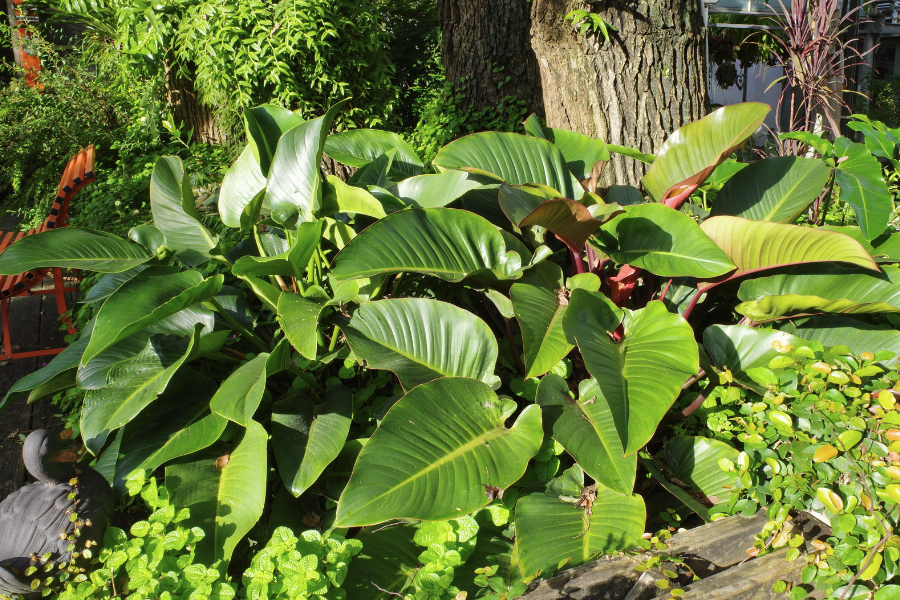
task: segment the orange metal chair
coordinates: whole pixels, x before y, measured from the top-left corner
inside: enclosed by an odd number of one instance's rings
[[[0,320],[2,320],[3,352],[0,356],[0,360],[5,360],[59,354],[64,348],[14,353],[10,336],[9,315],[9,299],[15,296],[28,295],[54,294],[58,311],[70,334],[76,333],[69,318],[64,315],[68,310],[64,293],[77,291],[77,287],[65,287],[61,268],[49,268],[29,271],[16,275],[0,276]],[[69,162],[65,169],[50,213],[40,227],[26,232],[0,232],[0,255],[13,244],[26,236],[69,225],[68,211],[70,203],[76,193],[85,185],[95,179],[94,166],[94,148],[92,144],[85,150],[80,150]],[[47,276],[51,275],[54,283],[53,288],[36,290],[31,289]]]

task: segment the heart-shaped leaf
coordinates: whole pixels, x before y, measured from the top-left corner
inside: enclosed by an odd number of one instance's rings
[[[761,125],[771,109],[767,104],[748,102],[723,107],[696,121],[683,126],[670,135],[658,152],[652,166],[642,180],[645,189],[659,202],[664,202],[702,184],[715,168]]]
[[[619,344],[610,339],[609,309],[604,306],[593,306],[587,301],[591,293],[576,289],[562,325],[567,336],[576,340],[588,370],[596,379],[609,406],[626,455],[635,452],[648,442],[660,421],[677,397],[685,380],[699,371],[699,355],[692,329],[682,317],[669,313],[662,302],[652,301],[644,309],[636,311],[624,310],[624,338]]]
[[[449,144],[440,150],[433,162],[442,169],[460,169],[474,172],[491,174],[510,184],[538,183],[546,185],[559,191],[562,197],[578,199],[583,193],[579,183],[570,172],[563,155],[558,148],[546,140],[507,132],[482,132],[466,136]]]
[[[516,409],[515,402],[500,400],[486,384],[469,378],[446,377],[416,387],[390,409],[360,454],[347,487],[338,504],[335,526],[342,527],[367,525],[398,518],[441,520],[453,518],[476,510],[489,502],[484,485],[504,489],[522,477],[529,460],[538,452],[542,439],[540,406],[530,405],[523,410],[510,429],[504,424]]]
[[[9,246],[0,256],[0,275],[17,275],[24,272],[41,268],[57,267],[77,269],[108,273],[119,273],[146,262],[152,257],[146,249],[139,245],[110,234],[77,227],[66,227],[27,236]]]
[[[174,374],[187,359],[194,345],[194,337],[189,337],[155,335],[150,337],[144,349],[133,358],[112,367],[109,373],[107,386],[99,390],[90,390],[86,392],[80,420],[81,435],[87,448],[95,455],[101,450],[109,434],[132,420],[163,391]]]
[[[125,478],[136,469],[152,472],[168,461],[204,449],[217,441],[225,428],[227,420],[209,412],[209,401],[216,389],[215,382],[186,367],[176,373],[163,393],[154,401],[152,410],[143,411],[125,426],[118,451],[119,455],[115,469],[115,489],[120,496],[126,493]]]
[[[98,312],[91,338],[82,358],[82,365],[86,365],[98,354],[113,344],[154,323],[187,307],[214,297],[222,288],[223,276],[219,275],[206,279],[197,271],[176,272],[170,267],[153,267],[142,272],[120,287],[118,291],[105,302]]]
[[[742,487],[736,473],[725,471],[719,466],[719,461],[723,459],[736,463],[740,451],[720,441],[696,436],[675,437],[667,443],[665,449],[665,459],[670,475],[697,491],[701,492],[715,503],[726,498],[730,492]]]
[[[832,169],[820,160],[786,156],[768,158],[751,164],[736,174],[723,186],[716,199],[711,212],[712,216],[729,215],[743,217],[752,220],[793,223],[822,192],[830,177]]]
[[[320,162],[327,135],[337,114],[348,101],[344,100],[334,105],[322,116],[299,124],[286,131],[280,138],[272,160],[267,179],[266,203],[270,209],[273,219],[291,229],[300,221],[313,221],[321,205],[322,183],[320,172]]]
[[[252,148],[248,145],[227,172],[223,180],[218,201],[218,210],[223,223],[230,227],[238,228],[242,226],[241,217],[245,209],[251,202],[266,187],[266,179],[253,155]]]
[[[736,311],[757,322],[780,318],[786,316],[820,313],[871,314],[883,312],[900,312],[900,269],[885,265],[881,274],[855,272],[851,270],[834,266],[811,273],[784,273],[774,276],[749,280],[742,283],[738,296],[743,302],[736,307]]]
[[[661,204],[642,204],[624,208],[625,214],[615,218],[604,226],[604,230],[616,234],[619,248],[606,248],[609,256],[618,263],[644,269],[664,277],[691,276],[701,278],[715,277],[734,270],[734,265],[726,254],[710,240],[690,217]]]
[[[879,236],[887,226],[894,208],[891,195],[883,178],[880,164],[876,158],[870,154],[864,145],[851,142],[846,138],[842,137],[836,140],[834,146],[835,159],[839,161],[834,180],[839,186],[839,198],[853,208],[862,233],[867,240],[871,240]]]
[[[320,319],[327,306],[326,301],[319,298],[305,298],[301,295],[290,293],[283,293],[279,296],[277,308],[278,320],[292,346],[305,358],[314,361],[317,351],[317,332]]]
[[[765,393],[765,388],[755,382],[746,372],[751,369],[766,366],[772,359],[781,354],[777,348],[805,346],[802,340],[783,331],[756,329],[743,325],[728,326],[714,325],[707,328],[703,334],[703,346],[709,354],[713,365],[722,370],[730,371],[733,379],[740,384],[759,393]]]
[[[595,380],[587,380],[580,385],[580,398],[573,398],[564,379],[552,373],[542,378],[537,391],[537,402],[542,408],[545,431],[564,447],[584,470],[598,483],[622,494],[629,494],[633,491],[636,469],[636,454],[624,456],[622,444],[617,432],[609,405]]]
[[[562,564],[570,567],[584,564],[600,554],[637,547],[644,531],[646,510],[641,496],[624,496],[598,485],[591,507],[592,515],[588,516],[583,508],[574,506],[583,490],[583,473],[576,464],[560,478],[543,485],[535,491],[519,499],[516,508],[516,538],[519,554],[519,566],[524,576],[531,577],[539,573],[547,578]]]
[[[356,129],[328,136],[325,145],[325,152],[332,158],[344,164],[358,168],[363,168],[375,160],[389,150],[395,150],[392,168],[399,176],[395,179],[403,179],[421,174],[424,166],[413,149],[401,136],[396,133],[373,129]]]
[[[721,216],[709,218],[699,226],[725,253],[738,268],[732,277],[782,266],[819,262],[843,262],[857,265],[878,272],[878,267],[869,255],[856,241],[845,235],[839,233],[795,225],[749,220],[738,217]]]
[[[294,496],[299,496],[317,480],[324,470],[341,452],[350,430],[352,413],[352,392],[344,386],[332,386],[328,391],[320,411],[309,396],[301,395],[290,396],[273,404],[272,425],[273,444],[279,473],[285,485]]]
[[[507,250],[506,242],[497,227],[480,217],[467,211],[443,208],[398,211],[377,222],[355,237],[335,258],[332,273],[339,279],[353,279],[391,273],[412,272],[432,274],[448,281],[459,281],[478,271],[491,270],[506,279],[515,279],[520,276],[523,259],[519,254]]]
[[[151,176],[150,189],[151,210],[155,225],[165,236],[167,247],[177,251],[182,262],[191,265],[197,265],[209,259],[209,251],[218,244],[218,238],[199,222],[201,218],[197,210],[189,176],[185,171],[180,158],[173,156],[164,156],[157,160]]]
[[[480,319],[471,313],[448,303],[427,299],[402,298],[368,302],[359,307],[349,322],[339,324],[356,356],[366,361],[371,368],[391,370],[396,373],[405,390],[441,377],[469,377],[489,383],[495,382],[494,368],[498,352],[496,341],[489,327]]]
[[[268,433],[259,423],[252,420],[233,450],[228,443],[215,444],[207,449],[177,460],[166,467],[166,483],[173,505],[190,509],[190,518],[182,523],[186,527],[201,527],[207,534],[195,547],[196,561],[211,565],[217,560],[229,561],[237,544],[252,528],[262,514],[266,497],[267,453]]]
[[[554,263],[547,261],[529,270],[520,281],[514,284],[510,291],[513,309],[521,327],[527,378],[543,375],[569,353],[574,346],[567,342],[563,331],[562,320],[567,308],[569,291],[563,282],[563,273],[559,266]],[[570,279],[570,289],[584,288],[593,291],[598,291],[601,282],[596,275],[584,274]]]

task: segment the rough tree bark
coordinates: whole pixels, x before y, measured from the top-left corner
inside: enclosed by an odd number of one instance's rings
[[[521,84],[540,91],[542,109],[549,126],[571,129],[614,144],[629,146],[651,153],[658,149],[668,134],[684,124],[704,116],[707,98],[700,3],[695,0],[610,0],[581,7],[600,7],[599,14],[619,30],[608,42],[599,34],[578,35],[562,17],[574,7],[570,0],[505,0],[499,4],[481,0],[439,0],[439,5],[453,4],[453,20],[442,17],[444,59],[449,80],[464,74],[470,78],[468,94],[481,93],[493,82],[484,72],[491,63],[512,55],[499,32],[507,31],[507,38],[520,45],[525,21],[517,15],[530,7],[529,47],[519,46],[518,60],[526,74]],[[604,172],[600,185],[619,184],[638,185],[647,167],[631,159],[615,156]],[[527,68],[536,63],[540,81],[539,88],[533,84]],[[530,50],[535,62],[523,58]],[[485,91],[486,105],[494,97]],[[483,79],[482,84],[470,80]]]
[[[221,126],[213,109],[200,102],[191,80],[179,76],[176,69],[170,67],[165,62],[165,90],[167,103],[171,106],[176,123],[183,122],[185,129],[193,130],[191,141],[210,144],[221,144],[226,142],[227,134]]]
[[[442,34],[442,53],[447,80],[456,83],[464,80],[464,94],[469,105],[477,109],[497,105],[504,96],[512,96],[525,101],[529,110],[543,115],[540,76],[535,55],[530,46],[531,5],[525,0],[437,0]],[[505,84],[500,85],[507,77],[511,78]]]

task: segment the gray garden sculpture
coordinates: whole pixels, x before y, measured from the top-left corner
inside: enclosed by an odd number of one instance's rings
[[[0,595],[27,594],[36,592],[31,583],[34,578],[50,576],[45,570],[48,563],[67,563],[71,560],[70,544],[74,544],[77,552],[96,541],[100,542],[114,506],[113,491],[104,477],[90,467],[78,463],[53,461],[61,440],[57,430],[42,429],[32,432],[25,440],[23,454],[26,470],[38,480],[11,494],[0,503]],[[25,571],[32,566],[38,567],[33,576],[28,576]]]

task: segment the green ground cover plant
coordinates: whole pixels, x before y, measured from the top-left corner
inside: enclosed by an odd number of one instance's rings
[[[258,556],[255,544],[283,524],[298,532],[311,527],[363,543],[340,588],[351,598],[515,598],[534,580],[609,552],[651,547],[662,538],[646,539],[648,505],[671,516],[693,510],[704,521],[734,511],[753,512],[769,498],[759,491],[720,496],[711,511],[669,478],[700,487],[685,471],[703,448],[734,452],[729,481],[756,477],[775,501],[798,508],[764,483],[751,453],[762,433],[758,418],[792,419],[788,411],[768,406],[792,388],[801,396],[790,411],[813,401],[808,354],[848,380],[831,382],[846,399],[852,374],[862,397],[886,387],[900,343],[890,325],[897,311],[892,198],[870,146],[839,139],[811,158],[770,157],[736,169],[728,158],[762,123],[770,107],[752,102],[723,108],[674,132],[653,156],[526,119],[523,132],[477,132],[444,145],[428,165],[398,134],[363,128],[331,134],[343,101],[313,120],[270,104],[248,109],[243,116],[247,144],[222,181],[215,219],[200,216],[190,174],[174,155],[156,160],[149,187],[153,223],[132,228],[127,237],[76,227],[31,236],[0,255],[0,274],[56,265],[101,274],[83,301],[92,311],[82,337],[43,369],[17,383],[1,402],[66,393],[87,451],[123,497],[132,470],[163,471],[171,504],[191,511],[184,524],[207,532],[192,548],[199,563],[240,569]],[[640,188],[597,188],[598,172],[613,151],[651,164]],[[746,460],[721,439],[698,443],[696,421],[724,397],[750,412],[705,417],[708,429],[745,445]],[[807,213],[829,191],[829,206],[847,210],[843,227],[817,226]],[[358,171],[346,182],[318,172],[322,152]],[[771,342],[788,338],[795,354],[780,353]],[[827,480],[816,487],[847,493]],[[704,185],[718,189],[704,200]]]

